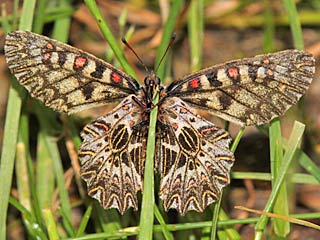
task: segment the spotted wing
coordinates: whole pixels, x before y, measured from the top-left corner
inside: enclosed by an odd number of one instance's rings
[[[128,208],[133,207],[136,211],[138,206],[137,195],[137,191],[142,190],[142,179],[145,157],[147,128],[138,128],[134,127],[141,122],[141,108],[132,99],[132,95],[124,99],[113,111],[85,126],[81,134],[83,141],[79,151],[79,159],[81,163],[81,176],[86,181],[88,188],[88,194],[99,201],[104,208],[117,208],[122,215]]]
[[[211,67],[192,74],[174,82],[166,88],[166,95],[169,97],[179,97],[191,105],[207,110],[216,115],[227,120],[243,125],[247,125],[267,123],[272,119],[283,114],[289,108],[296,103],[308,88],[313,78],[315,70],[315,60],[312,55],[303,51],[295,50],[286,50],[280,52],[263,55],[259,55],[252,58],[248,58],[229,62]]]
[[[7,62],[11,71],[22,85],[29,91],[31,95],[42,102],[47,106],[57,111],[71,113],[79,111],[93,106],[97,106],[125,98],[128,95],[136,93],[139,89],[138,83],[131,77],[109,64],[88,53],[44,36],[29,32],[19,31],[8,33],[6,38],[5,47],[5,54]]]
[[[188,210],[195,210],[201,212],[211,203],[217,200],[221,194],[222,188],[230,182],[229,172],[234,162],[234,158],[233,154],[229,149],[229,144],[231,140],[228,133],[202,118],[198,115],[194,114],[195,110],[192,109],[179,98],[168,98],[161,106],[159,112],[159,120],[163,125],[162,133],[158,140],[158,145],[159,171],[161,175],[160,193],[166,211],[171,208],[177,209],[183,216]]]

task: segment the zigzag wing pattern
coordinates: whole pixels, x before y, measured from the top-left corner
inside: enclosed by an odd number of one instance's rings
[[[97,119],[85,126],[81,134],[83,141],[79,151],[79,159],[81,163],[81,176],[87,183],[89,195],[97,199],[104,208],[117,208],[123,214],[130,206],[137,210],[138,205],[137,196],[137,191],[142,190],[142,178],[144,167],[146,143],[146,138],[147,134],[144,128],[135,129],[134,127],[141,121],[142,114],[141,109],[132,99],[133,95],[126,98],[112,111],[106,115]]]
[[[170,98],[161,105],[159,112],[159,119],[166,127],[158,140],[158,158],[162,159],[159,164],[159,171],[161,175],[160,193],[165,209],[175,208],[183,215],[190,210],[195,210],[201,212],[211,203],[218,199],[223,187],[227,185],[230,181],[229,173],[234,161],[234,157],[229,148],[229,144],[231,140],[228,133],[222,129],[207,121],[198,115],[194,114],[195,110],[191,108],[179,98]]]

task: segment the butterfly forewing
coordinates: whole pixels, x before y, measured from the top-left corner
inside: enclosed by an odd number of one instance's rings
[[[79,111],[94,106],[102,105],[114,101],[121,100],[130,94],[135,94],[139,89],[138,83],[131,77],[109,64],[101,60],[90,54],[52,39],[30,32],[17,31],[8,34],[6,38],[5,49],[5,53],[8,65],[11,71],[22,85],[29,91],[31,95],[42,102],[47,106],[57,111],[70,113]]]
[[[163,200],[165,209],[175,208],[183,215],[190,210],[195,210],[201,212],[211,203],[218,199],[223,187],[229,183],[230,179],[229,173],[234,161],[233,153],[230,151],[229,146],[231,139],[226,131],[205,120],[198,115],[194,114],[195,110],[191,108],[179,98],[170,98],[161,105],[159,112],[159,119],[166,127],[158,140],[158,156],[161,160],[159,164],[159,169],[161,177],[160,195]]]
[[[142,113],[140,107],[132,100],[132,96],[128,96],[111,112],[100,118],[85,126],[81,134],[83,141],[79,151],[79,159],[81,163],[81,176],[87,182],[89,195],[97,199],[104,208],[116,208],[123,214],[130,206],[137,210],[138,205],[137,198],[137,191],[142,190],[142,182],[143,168],[145,159],[146,139],[146,132],[141,128],[137,130],[132,127],[141,121]]]
[[[179,97],[191,105],[207,110],[216,115],[230,121],[243,125],[261,124],[269,122],[272,119],[283,114],[288,108],[295,104],[306,91],[312,80],[315,70],[315,61],[311,54],[297,50],[287,50],[279,52],[229,62],[211,67],[192,74],[172,83],[166,90],[168,97]]]

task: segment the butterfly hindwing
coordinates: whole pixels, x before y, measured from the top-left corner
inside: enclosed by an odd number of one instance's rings
[[[175,208],[183,215],[190,210],[195,210],[201,212],[211,203],[218,199],[223,187],[227,185],[230,181],[229,173],[234,161],[233,153],[230,151],[229,146],[231,139],[226,131],[205,120],[198,115],[194,114],[195,110],[191,108],[179,98],[170,98],[161,105],[159,112],[159,120],[166,126],[163,131],[158,140],[158,156],[161,160],[159,164],[159,171],[161,176],[160,193],[165,209]]]
[[[11,71],[22,85],[29,91],[32,96],[39,100],[52,109],[61,112],[73,113],[94,106],[103,105],[110,102],[121,100],[130,94],[135,94],[139,89],[139,85],[134,79],[118,69],[88,53],[44,36],[29,32],[19,31],[8,33],[6,38],[5,49],[5,53],[8,65]]]
[[[146,141],[146,133],[143,127],[137,130],[133,127],[140,122],[142,114],[141,109],[132,99],[133,94],[126,98],[112,111],[106,115],[97,119],[89,124],[85,126],[81,134],[83,142],[79,150],[79,158],[81,165],[81,176],[87,183],[89,195],[97,199],[104,208],[117,208],[122,215],[129,207],[138,208],[137,191],[142,190],[142,177],[144,168]]]
[[[315,61],[311,54],[298,50],[286,50],[280,52],[262,55],[233,61],[211,67],[189,75],[173,83],[165,89],[168,97],[177,97],[194,106],[199,107],[227,120],[243,125],[247,125],[267,123],[273,118],[281,115],[290,107],[295,104],[306,91],[312,80],[315,70]]]

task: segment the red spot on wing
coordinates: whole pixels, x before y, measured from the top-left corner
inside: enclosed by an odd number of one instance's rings
[[[232,67],[227,70],[228,72],[229,77],[233,78],[231,79],[237,80],[239,76],[239,71],[237,67]]]
[[[189,87],[193,89],[197,89],[198,88],[200,84],[200,80],[197,78],[192,79],[189,83]]]
[[[75,68],[83,68],[87,62],[87,59],[84,57],[76,57],[75,60]]]
[[[263,58],[262,63],[268,65],[266,64],[270,64],[270,60],[267,58],[265,59],[264,60]]]
[[[180,109],[181,114],[182,113],[187,113],[187,109],[183,107]]]
[[[129,126],[130,124],[130,128],[133,128],[135,126],[135,122],[134,121],[130,121]]]
[[[108,132],[110,128],[109,127],[108,125],[97,122],[95,124],[96,126],[100,126],[98,127],[105,130],[105,132]]]
[[[175,130],[177,130],[179,126],[178,125],[177,123],[173,123],[172,126],[174,129]]]
[[[113,72],[111,76],[112,77],[112,81],[115,83],[120,83],[122,79],[122,77],[118,74],[114,72]]]
[[[50,43],[49,43],[46,45],[47,49],[54,49],[53,45]]]
[[[270,69],[268,69],[266,73],[267,73],[268,76],[273,76],[273,71]]]
[[[123,107],[122,105],[122,109],[126,111],[130,108],[129,107],[128,105],[124,105]]]
[[[44,60],[48,61],[51,57],[51,53],[45,53],[44,56]]]

